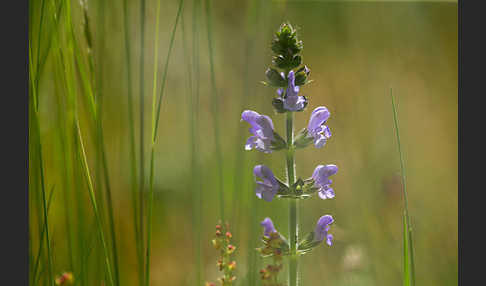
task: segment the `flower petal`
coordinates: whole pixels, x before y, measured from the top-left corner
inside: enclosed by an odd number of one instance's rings
[[[271,118],[265,115],[262,115],[257,118],[256,122],[259,126],[261,131],[262,131],[262,138],[273,140],[274,138],[273,132],[274,132],[273,122],[272,122]]]
[[[265,184],[268,184],[272,186],[278,185],[278,182],[273,173],[269,168],[264,165],[258,165],[254,167],[254,175],[257,177],[261,178]]]
[[[243,120],[247,122],[253,126],[254,125],[255,125],[257,119],[260,115],[260,114],[254,111],[250,110],[247,110],[243,111],[241,116],[241,120]]]
[[[267,217],[261,222],[261,226],[265,227],[264,228],[264,234],[265,236],[269,236],[271,232],[277,232],[275,228],[271,219]]]
[[[276,193],[273,192],[272,189],[265,189],[261,194],[263,200],[268,201],[266,202],[271,202]]]
[[[328,177],[337,173],[338,169],[339,168],[335,165],[333,164],[329,164],[325,166],[321,170],[321,176],[325,176]]]
[[[335,197],[335,194],[332,188],[328,187],[326,190],[326,188],[322,188],[318,193],[318,194],[320,198],[325,200],[326,199],[331,199]]]
[[[316,136],[314,140],[314,144],[316,148],[321,148],[326,144],[327,140],[327,138],[321,134],[320,134]]]
[[[327,231],[329,230],[328,225],[333,223],[334,221],[333,217],[330,215],[325,215],[321,217],[320,217],[316,225],[315,231],[315,235],[314,239],[317,241],[322,241],[327,235]]]
[[[330,113],[327,108],[323,106],[318,106],[320,107],[315,108],[311,114],[308,125],[308,129],[311,134],[314,135],[316,129],[318,128],[326,122],[330,116]]]
[[[326,239],[326,243],[330,246],[332,246],[333,242],[332,243],[333,239],[333,235],[332,234],[328,234]]]

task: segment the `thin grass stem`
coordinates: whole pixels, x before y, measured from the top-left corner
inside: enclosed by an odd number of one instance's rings
[[[207,35],[210,69],[211,86],[212,90],[212,101],[211,105],[212,107],[213,127],[215,144],[215,148],[218,182],[218,186],[220,206],[220,217],[223,222],[225,222],[225,200],[223,182],[223,161],[221,148],[219,122],[219,100],[217,91],[214,67],[214,54],[213,50],[212,27],[211,4],[211,0],[206,0]]]
[[[193,69],[192,74],[192,91],[190,108],[191,140],[192,144],[191,149],[191,172],[195,175],[194,179],[191,183],[192,201],[193,205],[192,218],[192,223],[194,231],[194,238],[193,240],[195,252],[195,285],[202,285],[203,277],[202,273],[201,244],[202,199],[201,192],[204,192],[203,187],[200,183],[200,177],[198,152],[198,148],[200,140],[199,135],[199,95],[200,87],[199,83],[200,71],[199,48],[199,30],[200,22],[199,18],[200,14],[200,0],[193,0],[192,23],[192,65]]]

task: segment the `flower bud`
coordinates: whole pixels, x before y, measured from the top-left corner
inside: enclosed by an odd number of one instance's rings
[[[297,70],[295,77],[295,85],[299,86],[303,85],[307,83],[307,77],[308,77],[310,73],[310,69],[307,66],[303,65],[305,66]]]
[[[230,254],[231,254],[235,251],[236,247],[230,244],[229,244],[227,248],[227,253]]]
[[[228,264],[228,269],[232,271],[233,270],[236,268],[236,261],[233,261]]]
[[[278,87],[284,87],[287,85],[287,81],[283,72],[281,73],[280,73],[276,70],[272,68],[268,68],[265,73],[266,76],[268,80],[268,84]]]
[[[212,244],[215,249],[219,249],[221,245],[221,244],[219,239],[213,239],[212,242]]]
[[[225,234],[228,239],[231,239],[232,238],[232,234],[230,232],[226,232],[226,234]]]
[[[74,280],[73,274],[70,272],[65,272],[63,273],[55,279],[55,284],[58,285],[65,285],[72,284]]]

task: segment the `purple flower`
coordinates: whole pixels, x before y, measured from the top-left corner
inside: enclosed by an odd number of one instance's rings
[[[284,109],[291,111],[299,111],[303,109],[306,105],[306,101],[305,97],[298,95],[300,87],[295,85],[295,78],[294,71],[290,71],[288,74],[288,86],[285,97],[283,99],[283,105]],[[277,92],[281,98],[283,94],[283,89],[281,88],[277,90]]]
[[[332,234],[328,234],[328,232],[330,228],[330,223],[331,225],[334,221],[333,217],[330,215],[323,215],[325,216],[320,217],[316,225],[314,233],[315,233],[314,240],[317,241],[323,241],[325,237],[326,238],[326,242],[330,247],[332,244],[333,237]]]
[[[266,236],[270,236],[270,234],[278,231],[275,228],[271,219],[267,217],[261,222],[261,226],[265,227],[264,228],[264,235]]]
[[[253,171],[254,175],[263,181],[256,181],[257,185],[255,192],[257,197],[266,201],[270,202],[277,193],[280,187],[280,186],[272,171],[267,167],[262,165],[255,166]]]
[[[318,149],[325,145],[326,141],[331,137],[331,133],[329,128],[325,124],[329,117],[330,113],[326,107],[320,106],[315,109],[312,113],[309,121],[307,129],[309,133],[314,139],[314,144]]]
[[[246,142],[245,149],[248,150],[255,149],[265,153],[272,153],[271,143],[274,138],[274,127],[271,118],[265,115],[261,115],[254,111],[248,110],[244,110],[241,116],[241,120],[248,122],[251,126],[249,130],[254,136],[249,137]]]
[[[332,180],[328,177],[337,173],[338,169],[336,165],[331,164],[329,165],[318,165],[315,169],[312,176],[314,180],[314,184],[319,188],[318,192],[320,199],[334,198],[335,194],[333,190],[330,186]]]

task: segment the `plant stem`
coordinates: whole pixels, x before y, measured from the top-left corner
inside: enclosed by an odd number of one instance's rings
[[[298,279],[298,263],[296,251],[297,250],[298,232],[298,201],[292,199],[289,203],[289,233],[290,245],[289,268],[289,286],[296,286]],[[286,121],[286,127],[287,141],[288,147],[286,159],[287,163],[287,176],[289,188],[293,185],[295,181],[295,169],[294,156],[293,137],[294,133],[293,126],[293,112],[287,112]]]

